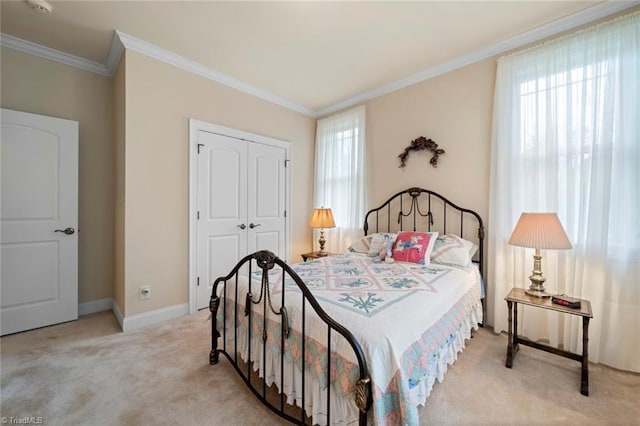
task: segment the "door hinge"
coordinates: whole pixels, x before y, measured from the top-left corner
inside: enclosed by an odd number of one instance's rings
[[[200,218],[200,213],[201,212],[197,211],[197,220],[201,219]]]
[[[197,286],[200,286],[200,279],[201,278],[197,277]]]
[[[202,147],[205,145],[203,144],[198,143],[197,146],[197,153],[200,154],[200,147]]]
[[[292,160],[286,159],[285,159],[284,163],[285,167],[285,169],[288,165],[288,163]]]
[[[287,216],[287,212],[288,211],[284,210],[284,215],[285,219]]]

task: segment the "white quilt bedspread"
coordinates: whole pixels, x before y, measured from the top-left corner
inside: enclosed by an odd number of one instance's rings
[[[441,381],[447,364],[452,363],[472,328],[483,319],[480,301],[481,281],[477,267],[463,269],[432,264],[427,266],[403,262],[389,263],[373,263],[372,258],[362,254],[346,253],[292,266],[330,316],[353,333],[364,351],[373,385],[373,424],[410,424],[417,421],[416,407],[426,399],[436,378]],[[292,281],[285,281],[285,302],[293,329],[300,330],[301,300],[297,286]],[[281,268],[275,268],[269,274],[272,304],[276,310],[280,307],[282,291]],[[326,327],[316,318],[306,319],[305,334],[323,345],[326,340]],[[352,351],[341,338],[332,339],[332,350],[338,351],[346,360],[356,363]],[[255,300],[258,296],[261,271],[254,272],[252,292]],[[240,292],[240,302],[244,301],[246,286]],[[277,317],[267,314],[268,318],[280,321]],[[311,310],[307,304],[307,317]]]

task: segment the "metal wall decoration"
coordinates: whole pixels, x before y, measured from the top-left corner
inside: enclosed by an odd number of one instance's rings
[[[444,154],[445,150],[438,148],[438,144],[433,141],[432,139],[428,139],[423,136],[421,136],[411,142],[398,157],[400,160],[400,168],[404,168],[406,164],[410,151],[418,151],[427,150],[434,153],[429,162],[433,167],[437,167],[439,155]]]

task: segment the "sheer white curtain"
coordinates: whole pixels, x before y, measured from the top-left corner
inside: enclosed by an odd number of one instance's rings
[[[331,252],[343,252],[356,239],[362,236],[362,223],[367,205],[366,194],[365,107],[361,106],[317,121],[316,138],[314,207],[330,207],[337,227],[325,231],[326,242],[325,249]],[[315,245],[318,237],[316,232],[313,239]]]
[[[522,211],[556,211],[574,246],[572,250],[542,250],[545,286],[550,293],[563,293],[591,300],[594,317],[589,328],[589,360],[618,368],[640,373],[640,183],[640,13],[636,12],[527,50],[499,59],[495,92],[491,165],[489,240],[492,306],[488,309],[496,332],[507,329],[507,308],[504,298],[512,286],[528,288],[533,262],[533,250],[510,246],[506,243]],[[526,308],[520,310],[524,334],[534,340],[545,339],[568,350],[581,352],[581,318]]]

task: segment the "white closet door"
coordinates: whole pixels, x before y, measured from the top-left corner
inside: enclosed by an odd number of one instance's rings
[[[1,158],[2,227],[1,258],[1,335],[7,334],[77,319],[78,306],[77,265],[78,127],[78,122],[2,109]]]
[[[258,143],[249,143],[248,156],[248,184],[248,221],[249,225],[248,236],[248,254],[260,250],[269,250],[282,257],[286,256],[285,247],[285,210],[286,204],[285,170],[286,150],[282,148]]]
[[[229,273],[235,264],[247,254],[247,143],[244,141],[204,131],[198,131],[199,153],[198,158],[197,201],[199,218],[197,222],[197,266],[199,281],[197,289],[197,308],[201,309],[208,306],[213,281],[219,276]]]

